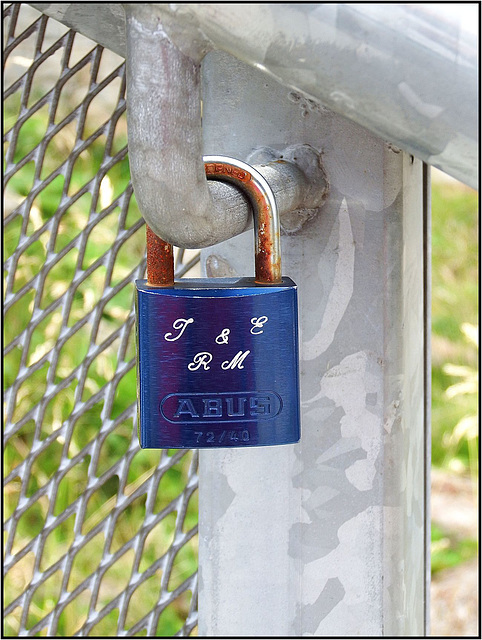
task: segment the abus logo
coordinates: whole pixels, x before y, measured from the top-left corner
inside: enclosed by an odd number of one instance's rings
[[[279,414],[282,408],[282,399],[277,393],[270,391],[262,392],[227,392],[210,394],[206,393],[177,393],[168,395],[160,402],[160,411],[162,416],[171,423],[238,423],[253,422],[263,419],[267,420],[272,419]]]

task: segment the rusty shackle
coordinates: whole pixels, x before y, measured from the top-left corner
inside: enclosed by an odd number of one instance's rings
[[[240,188],[248,197],[253,209],[255,236],[255,282],[262,284],[281,284],[280,227],[279,215],[274,194],[265,178],[254,168],[240,160],[224,156],[204,156],[203,160],[207,179],[228,181]],[[174,269],[173,246],[158,237],[146,224],[147,256],[147,285],[157,287],[167,287],[174,285]]]

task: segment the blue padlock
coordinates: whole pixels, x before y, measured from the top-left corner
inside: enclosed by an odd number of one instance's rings
[[[204,157],[206,174],[209,179],[223,179],[240,186],[250,199],[253,206],[255,223],[256,278],[182,279],[174,283],[172,247],[147,230],[148,264],[147,280],[136,280],[138,395],[139,439],[142,448],[200,448],[278,445],[297,442],[300,438],[300,416],[297,287],[290,278],[280,276],[279,221],[274,195],[262,174],[241,161],[221,156]]]

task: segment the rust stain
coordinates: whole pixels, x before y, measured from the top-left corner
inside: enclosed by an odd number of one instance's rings
[[[280,256],[274,254],[273,247],[277,238],[279,243],[279,235],[272,237],[272,231],[271,210],[269,204],[252,179],[252,175],[247,172],[226,163],[205,163],[205,171],[208,178],[220,179],[224,178],[238,186],[248,194],[255,210],[255,220],[257,228],[257,236],[255,262],[256,282],[262,284],[275,284],[282,282]]]
[[[163,287],[173,286],[174,282],[174,269],[173,246],[160,238],[154,233],[148,225],[146,225],[147,264],[147,282],[148,286]]]
[[[252,194],[257,204],[257,235],[255,263],[256,282],[263,284],[275,284],[281,282],[281,273],[280,256],[274,253],[274,247],[276,238],[272,236],[271,214],[270,207],[262,195],[257,190]]]
[[[224,177],[231,177],[244,183],[246,183],[250,181],[252,177],[248,172],[227,163],[216,162],[218,163],[205,163],[205,170],[207,178]]]

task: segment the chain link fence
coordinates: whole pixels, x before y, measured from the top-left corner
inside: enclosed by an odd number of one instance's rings
[[[9,635],[184,636],[197,633],[197,455],[190,450],[140,451],[137,438],[134,306],[134,280],[145,276],[145,232],[129,179],[125,109],[125,65],[122,59],[23,3],[4,5],[4,146],[5,150],[4,285],[4,378],[5,382],[4,485],[5,544],[4,553],[4,633]],[[198,253],[177,251],[176,276],[198,269]]]

